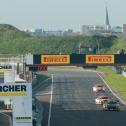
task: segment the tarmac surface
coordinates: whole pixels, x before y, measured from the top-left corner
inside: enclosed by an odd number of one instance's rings
[[[108,88],[103,94],[103,92],[99,93],[95,93],[92,91],[92,87],[96,84],[103,84],[104,86],[104,83],[98,75],[97,73],[89,71],[86,71],[78,69],[67,69],[63,70],[57,69],[52,69],[47,72],[52,73],[54,77],[53,82],[53,88],[52,86],[52,82],[48,80],[45,84],[44,86],[39,86],[37,96],[37,100],[38,98],[40,102],[41,100],[41,105],[43,106],[44,110],[42,114],[43,121],[42,122],[42,126],[126,126],[126,108],[122,103],[121,106],[121,110],[120,112],[110,111],[103,111],[102,106],[100,105],[96,105],[95,103],[95,99],[97,96],[104,95],[111,97],[109,98],[114,98],[116,97],[112,95]]]
[[[3,113],[0,112],[0,126],[11,126],[10,121],[11,118],[12,120],[11,116],[12,118],[12,113],[8,113],[10,112],[6,113],[5,112]],[[5,114],[6,114],[6,115],[5,116]]]

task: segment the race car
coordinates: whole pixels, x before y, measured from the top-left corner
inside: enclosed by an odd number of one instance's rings
[[[104,85],[98,84],[92,87],[93,91],[94,92],[105,91],[105,89],[106,89]]]
[[[116,111],[120,111],[120,106],[119,102],[114,100],[112,100],[105,102],[103,105],[103,110],[107,111],[107,110],[111,111],[109,110]]]
[[[109,100],[109,97],[107,96],[98,96],[95,100],[95,104],[101,104],[101,105],[105,103],[105,102]]]

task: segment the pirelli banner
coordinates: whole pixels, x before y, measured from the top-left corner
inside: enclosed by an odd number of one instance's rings
[[[70,64],[70,55],[42,55],[41,58],[41,64]]]
[[[36,65],[36,64],[39,65],[39,64],[44,65],[48,65],[46,66],[53,65],[51,66],[56,65],[54,66],[63,65],[89,65],[87,64],[91,65],[89,64],[102,65],[126,65],[126,54],[120,55],[122,54],[104,54],[106,55],[98,54],[92,54],[88,55],[87,53],[87,55],[83,54],[73,54],[69,55],[33,55],[33,64]]]
[[[114,64],[114,55],[86,55],[86,64]]]
[[[33,55],[33,64],[37,64],[50,65],[57,65],[70,64],[70,55]]]

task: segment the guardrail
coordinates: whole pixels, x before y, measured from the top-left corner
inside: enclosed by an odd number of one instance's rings
[[[125,78],[126,76],[126,72],[122,71],[122,74]]]

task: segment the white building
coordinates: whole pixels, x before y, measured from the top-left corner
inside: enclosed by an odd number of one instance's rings
[[[123,28],[119,26],[116,26],[112,27],[112,32],[117,33],[122,33],[123,32]]]
[[[82,35],[95,34],[100,34],[101,32],[105,31],[105,26],[99,25],[83,25],[81,28],[81,33]]]

